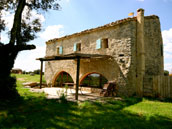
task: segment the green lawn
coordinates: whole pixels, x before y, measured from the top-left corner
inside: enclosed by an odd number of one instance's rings
[[[19,83],[26,82],[39,82],[40,80],[40,75],[34,74],[36,75],[32,76],[28,74],[12,74],[12,76],[16,76],[16,77],[19,81]],[[45,82],[44,77],[43,75],[43,82]]]
[[[19,129],[21,128],[36,129],[55,128],[62,129],[68,128],[75,129],[73,128],[84,129],[90,129],[94,128],[99,129],[107,129],[111,128],[120,129],[168,129],[172,128],[172,103],[166,102],[161,102],[157,100],[153,100],[134,98],[124,98],[121,100],[108,99],[103,102],[84,102],[80,103],[68,102],[65,103],[58,100],[47,100],[43,94],[31,93],[21,85],[22,82],[35,80],[39,81],[39,76],[17,75],[17,78],[24,78],[26,80],[18,79],[17,85],[18,90],[21,95],[21,99],[16,101],[11,102],[7,101],[0,101],[0,129],[7,128]]]

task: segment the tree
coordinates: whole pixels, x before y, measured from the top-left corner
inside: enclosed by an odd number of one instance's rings
[[[164,76],[169,76],[169,71],[168,70],[164,70]]]
[[[33,73],[36,74],[40,74],[40,69],[36,69],[38,70],[34,70]],[[42,74],[43,74],[43,73],[42,72]]]
[[[10,76],[10,71],[12,68],[14,64],[16,58],[19,52],[24,50],[28,50],[35,49],[35,45],[28,45],[27,43],[32,40],[36,39],[36,33],[40,31],[41,31],[41,23],[39,18],[32,20],[31,11],[35,10],[38,13],[42,13],[48,11],[49,9],[53,9],[58,10],[60,7],[57,1],[58,0],[1,0],[0,3],[0,32],[5,31],[6,29],[5,21],[1,18],[3,11],[9,11],[14,14],[14,19],[12,29],[8,32],[9,36],[9,42],[10,43],[6,44],[0,42],[0,99],[9,99],[18,96],[17,89],[16,91],[15,79],[11,77]],[[25,11],[26,15],[22,15]]]

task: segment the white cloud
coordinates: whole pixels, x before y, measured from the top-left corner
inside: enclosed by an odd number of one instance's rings
[[[172,59],[172,54],[167,52],[164,52],[164,58],[167,59]]]
[[[1,40],[0,41],[3,43],[7,43],[8,41],[8,36],[3,34],[1,34]]]
[[[14,66],[14,68],[21,68],[22,70],[31,71],[32,71],[36,69],[40,69],[40,61],[37,61],[36,58],[43,57],[45,56],[45,46],[36,46],[38,47],[34,50],[28,51],[24,51],[20,52],[17,58],[16,59]],[[63,35],[64,33],[64,32],[60,30],[63,28],[63,25],[54,25],[52,26],[48,26],[45,30],[44,32],[40,33],[40,38],[45,39],[43,40],[48,40],[54,38],[58,38],[58,37]],[[12,27],[14,17],[14,13],[12,14],[8,12],[3,11],[2,14],[2,20],[3,18],[6,22],[7,29],[10,30]],[[36,11],[32,11],[31,13],[32,17],[31,16],[31,21],[37,18],[39,18],[42,24],[45,20],[45,19],[43,15],[39,14],[36,13]],[[2,42],[6,42],[8,39],[7,34],[6,36],[5,33],[1,35],[1,40]],[[23,15],[25,18],[26,14],[26,13],[24,11]],[[65,0],[68,2],[71,0]],[[27,9],[24,10],[26,11]]]
[[[171,29],[162,31],[163,42],[164,46],[164,52],[167,53],[171,53],[172,55],[172,27]]]
[[[172,41],[171,43],[165,44],[164,47],[164,52],[168,53],[172,53]]]
[[[171,29],[162,31],[163,41],[164,45],[166,45],[170,43],[172,43],[172,27]]]
[[[5,20],[6,27],[10,30],[12,27],[14,16],[14,14],[10,14],[12,13],[6,11],[2,11],[2,19]]]
[[[32,10],[30,13],[31,17],[30,15],[30,21],[32,21],[36,19],[40,19],[41,24],[42,23],[45,21],[45,17],[41,14],[38,14],[35,10]],[[22,17],[25,19],[25,17],[27,17],[28,8],[26,6],[25,9],[24,9]]]
[[[172,69],[172,28],[168,29],[170,30],[166,30],[162,31],[163,42],[164,46],[164,64],[165,62],[164,67],[165,69],[171,71]]]
[[[40,37],[45,40],[49,40],[55,38],[59,38],[57,37],[63,36],[64,33],[65,32],[60,30],[64,28],[64,26],[62,25],[54,25],[52,26],[48,26],[45,30],[45,31],[40,34]]]
[[[40,69],[40,61],[37,61],[36,58],[43,57],[45,56],[45,52],[46,52],[45,48],[45,44],[44,46],[36,46],[38,47],[34,50],[28,51],[23,51],[20,53],[19,54],[15,62],[14,67],[15,68],[21,68],[22,70],[31,71],[38,69]],[[40,34],[40,37],[45,40],[50,40],[48,39],[56,38],[60,36],[65,32],[59,30],[63,28],[63,25],[54,25],[52,26],[48,26],[43,33]]]
[[[39,46],[34,50],[28,51],[24,51],[20,52],[15,62],[14,67],[15,68],[21,68],[22,70],[31,71],[38,69],[40,69],[40,61],[36,60],[36,58],[43,57],[45,56],[45,46]]]
[[[2,19],[5,20],[6,25],[9,31],[10,30],[11,30],[13,24],[14,14],[15,13],[11,13],[7,11],[2,11]],[[30,22],[31,22],[35,19],[39,18],[41,23],[43,23],[45,20],[44,16],[41,14],[35,13],[37,12],[33,10],[32,12],[31,10],[31,14],[30,18],[31,16]],[[27,14],[26,13],[28,10],[26,7],[23,12],[23,16],[22,14],[23,18],[25,18]]]
[[[164,66],[165,70],[168,70],[171,74],[172,72],[172,63],[165,63]]]

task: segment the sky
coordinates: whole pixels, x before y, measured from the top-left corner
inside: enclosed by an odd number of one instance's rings
[[[163,39],[164,49],[164,69],[172,72],[172,13],[171,15],[172,9],[172,0],[60,0],[59,2],[61,9],[57,11],[52,10],[44,14],[37,14],[33,10],[33,18],[37,17],[41,18],[41,21],[43,26],[43,30],[36,35],[39,37],[28,44],[35,44],[37,49],[29,51],[24,51],[20,52],[14,64],[14,68],[20,68],[26,71],[32,71],[40,68],[40,62],[34,59],[45,56],[46,46],[45,42],[51,39],[60,37],[85,30],[97,27],[118,20],[122,19],[127,18],[130,12],[134,12],[135,17],[137,9],[142,8],[145,10],[145,16],[151,15],[155,15],[159,16],[161,25],[161,30]],[[4,13],[4,19],[8,20],[7,26],[9,29],[12,25],[13,17],[7,12]],[[1,36],[2,42],[8,42],[8,38],[6,34],[2,32]]]

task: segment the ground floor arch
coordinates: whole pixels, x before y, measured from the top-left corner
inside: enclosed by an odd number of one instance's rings
[[[71,76],[68,72],[64,71],[59,72],[57,75],[56,74],[53,80],[53,87],[62,87],[66,85],[71,86],[75,85],[74,84],[74,82]]]
[[[108,83],[108,79],[101,74],[96,72],[88,72],[90,73],[86,73],[80,80],[80,86],[83,87],[98,88],[102,88],[104,84]]]

